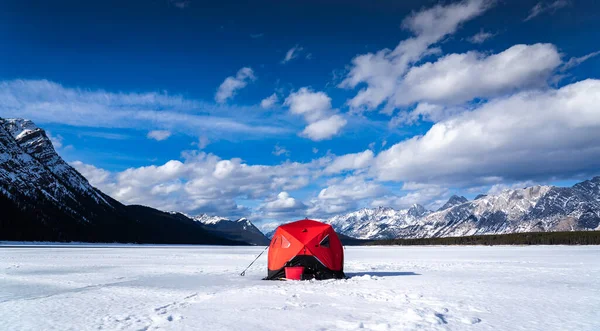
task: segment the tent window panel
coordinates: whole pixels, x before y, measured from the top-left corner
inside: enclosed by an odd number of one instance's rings
[[[321,241],[319,244],[322,248],[323,247],[329,248],[330,246],[330,244],[329,235],[326,235]]]
[[[280,242],[279,237],[275,237],[273,240],[271,247],[272,245],[272,247],[276,247],[277,243]]]
[[[281,247],[284,248],[289,248],[291,245],[290,241],[288,240],[283,236],[281,236]]]

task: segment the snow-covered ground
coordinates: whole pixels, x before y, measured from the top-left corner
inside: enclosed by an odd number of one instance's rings
[[[266,254],[242,277],[238,274],[263,249],[259,247],[181,247],[98,246],[85,246],[0,248],[0,330],[147,330],[160,329],[185,330],[414,330],[600,330],[600,247],[347,247],[346,252],[346,271],[350,279],[326,281],[261,281],[266,272]]]

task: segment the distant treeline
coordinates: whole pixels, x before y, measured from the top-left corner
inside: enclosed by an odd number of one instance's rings
[[[483,235],[459,237],[432,238],[414,239],[397,239],[385,240],[365,241],[360,244],[365,245],[600,245],[600,231],[579,231],[575,232],[548,232],[526,233],[519,233],[495,235]]]

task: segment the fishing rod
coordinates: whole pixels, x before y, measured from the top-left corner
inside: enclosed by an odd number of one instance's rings
[[[254,262],[256,262],[261,255],[269,248],[269,245],[267,245],[263,251],[255,258],[245,270],[240,273],[240,276],[245,276],[246,271],[252,266]]]

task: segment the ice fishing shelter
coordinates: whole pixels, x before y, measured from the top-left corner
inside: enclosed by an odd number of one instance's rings
[[[333,228],[328,224],[306,219],[279,226],[276,230],[271,241],[268,254],[268,275],[265,279],[270,280],[286,278],[286,267],[289,273],[293,267],[301,267],[292,269],[301,272],[301,279],[318,279],[345,278],[343,271],[344,254],[342,244]]]

